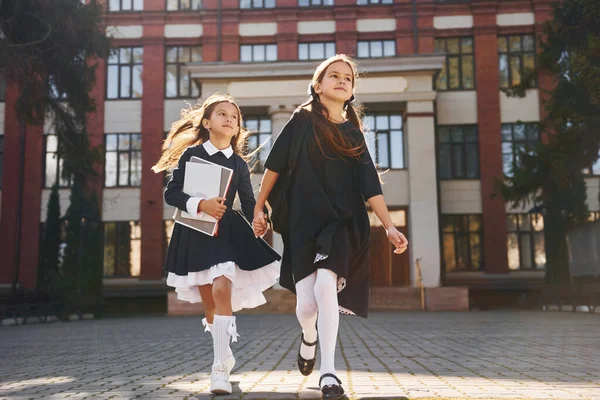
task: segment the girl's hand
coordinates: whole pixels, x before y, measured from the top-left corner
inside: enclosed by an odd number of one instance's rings
[[[224,204],[225,198],[219,197],[214,198],[200,201],[198,208],[198,212],[204,212],[217,219],[220,220],[224,214],[227,208]]]
[[[394,251],[394,254],[403,254],[406,250],[408,245],[408,241],[404,235],[400,232],[393,226],[392,226],[386,230],[388,238],[393,245],[397,247]]]
[[[254,230],[255,235],[257,236],[261,236],[261,237],[266,233],[268,226],[267,222],[267,218],[263,211],[258,209],[255,209],[254,214],[254,218],[252,223]]]

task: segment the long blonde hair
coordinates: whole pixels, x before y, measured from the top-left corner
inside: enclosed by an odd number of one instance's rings
[[[179,159],[183,153],[188,147],[204,143],[210,139],[210,132],[203,126],[202,121],[211,117],[212,113],[217,105],[224,102],[228,102],[236,107],[238,114],[239,133],[231,139],[231,145],[235,153],[243,156],[246,149],[249,132],[244,128],[243,124],[242,115],[239,107],[231,96],[223,93],[215,93],[207,98],[201,105],[196,105],[184,108],[181,112],[181,118],[172,124],[170,131],[162,146],[162,154],[158,162],[151,168],[156,173],[174,168],[177,164]]]
[[[362,145],[357,145],[343,135],[335,124],[328,119],[328,111],[325,106],[321,103],[319,96],[314,89],[314,85],[321,82],[329,66],[336,62],[341,61],[347,64],[352,69],[352,92],[356,88],[357,80],[359,76],[357,66],[354,60],[350,57],[344,54],[337,54],[322,62],[315,71],[309,87],[309,94],[311,97],[298,107],[308,111],[314,127],[317,138],[317,143],[324,155],[323,148],[317,132],[321,133],[326,144],[338,155],[354,158],[358,158],[367,149]],[[361,111],[356,107],[355,108],[349,100],[345,105],[346,118],[362,131]]]

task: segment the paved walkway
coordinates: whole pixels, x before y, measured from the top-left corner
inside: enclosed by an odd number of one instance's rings
[[[374,314],[367,320],[354,317],[342,317],[336,365],[350,399],[600,399],[600,315],[594,315],[551,312],[472,312],[468,313],[406,313]],[[209,373],[212,360],[212,346],[209,333],[203,333],[200,317],[156,317],[121,319],[0,327],[0,399],[208,399]],[[232,376],[235,394],[218,399],[318,399],[318,369],[308,378],[300,375],[295,366],[300,331],[294,316],[239,316],[238,320],[239,342],[232,345],[238,361]]]

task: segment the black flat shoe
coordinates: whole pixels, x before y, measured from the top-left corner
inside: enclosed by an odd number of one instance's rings
[[[318,341],[317,339],[314,343],[309,343],[304,340],[304,337],[302,333],[301,341],[298,353],[298,368],[302,375],[307,376],[311,374],[313,370],[316,363],[316,348],[315,351],[315,355],[313,359],[307,360],[301,357],[300,349],[303,344],[309,347],[317,345]]]
[[[335,375],[330,373],[327,373],[320,376],[319,385],[321,388],[322,396],[323,399],[330,400],[338,400],[347,399],[344,393],[344,390],[341,385],[342,383]],[[322,380],[327,377],[330,377],[335,379],[338,383],[338,385],[334,384],[327,385],[321,387],[321,384]]]

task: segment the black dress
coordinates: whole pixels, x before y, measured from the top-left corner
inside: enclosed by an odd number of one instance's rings
[[[338,156],[321,140],[325,156],[317,144],[318,134],[309,126],[299,155],[290,190],[289,231],[282,234],[284,249],[280,281],[281,286],[295,292],[295,283],[310,275],[319,268],[328,268],[338,275],[338,299],[341,312],[367,317],[369,292],[369,253],[370,225],[365,203],[371,197],[382,194],[378,173],[367,149],[363,133],[349,121],[338,125],[339,130],[356,144],[364,146],[365,150],[359,159]],[[276,140],[265,165],[267,169],[282,174],[286,169],[292,135],[301,133],[301,126],[306,126],[306,111],[295,112]]]
[[[190,197],[182,191],[186,164],[193,155],[234,170],[231,184],[225,197],[227,209],[219,223],[218,236],[212,237],[182,225],[175,223],[167,252],[164,269],[168,272],[167,284],[176,288],[180,301],[201,302],[197,286],[212,283],[214,278],[225,275],[233,282],[232,303],[234,311],[244,308],[252,308],[265,303],[262,292],[275,284],[279,275],[279,261],[281,257],[261,239],[256,238],[250,225],[241,215],[233,210],[235,195],[239,195],[242,210],[247,220],[252,221],[255,201],[247,163],[235,153],[229,159],[221,151],[210,156],[202,144],[188,148],[180,158],[164,193],[165,202],[186,212],[186,203]]]

